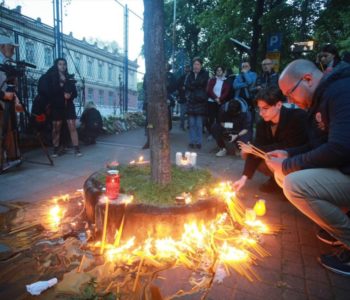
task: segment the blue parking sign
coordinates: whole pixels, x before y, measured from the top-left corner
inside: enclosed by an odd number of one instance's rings
[[[267,43],[267,52],[278,52],[281,50],[282,42],[282,33],[275,33],[268,36]]]

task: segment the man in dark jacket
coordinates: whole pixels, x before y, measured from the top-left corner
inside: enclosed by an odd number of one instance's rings
[[[203,119],[207,114],[207,94],[206,89],[209,77],[208,73],[202,68],[202,60],[197,57],[193,59],[193,70],[190,74],[186,84],[186,88],[189,92],[187,108],[189,119],[189,136],[190,140],[189,147],[192,148],[196,148],[200,149],[202,144],[202,137]]]
[[[273,62],[272,60],[267,58],[263,60],[261,64],[263,73],[259,76],[258,76],[255,87],[254,91],[259,91],[260,89],[267,88],[271,86],[279,87],[278,86],[278,82],[279,74],[274,71],[273,66]]]
[[[252,143],[256,146],[266,152],[278,149],[285,149],[289,147],[299,146],[305,143],[307,139],[306,130],[306,112],[300,109],[291,109],[284,107],[282,102],[284,97],[278,87],[272,87],[260,90],[256,97],[256,106],[262,119],[257,124],[255,141]],[[268,168],[264,160],[251,154],[243,152],[242,155],[246,159],[243,172],[242,177],[233,184],[237,191],[244,186],[247,180],[252,178],[256,170],[258,170],[265,175],[270,177],[268,181],[261,185],[259,189],[264,192],[274,192],[278,187],[273,178],[273,174]]]
[[[282,73],[279,80],[279,84],[283,92],[290,100],[301,107],[309,109],[308,127],[309,133],[309,143],[301,147],[290,149],[286,151],[275,151],[270,153],[271,159],[266,162],[275,175],[276,180],[283,188],[284,193],[290,202],[332,236],[343,244],[344,248],[336,254],[320,255],[319,260],[322,265],[330,270],[343,275],[350,275],[350,219],[339,207],[350,207],[350,82],[350,66],[345,66],[323,76],[322,72],[311,62],[306,60],[296,60],[289,64]]]

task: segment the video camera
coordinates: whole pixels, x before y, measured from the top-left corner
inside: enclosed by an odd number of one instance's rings
[[[0,64],[0,71],[4,72],[6,74],[7,80],[11,80],[12,78],[23,77],[25,73],[25,68],[28,67],[32,68],[36,68],[36,65],[28,63],[24,61],[15,61],[9,60],[4,63],[5,64]]]

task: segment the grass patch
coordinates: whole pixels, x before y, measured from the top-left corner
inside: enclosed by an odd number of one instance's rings
[[[176,195],[177,196],[184,192],[189,192],[193,193],[213,182],[214,182],[214,179],[208,170],[194,170],[190,169],[188,170],[174,166],[171,167],[172,177],[172,181],[170,184],[163,186],[151,182],[150,175],[150,166],[119,166],[118,168],[121,178],[121,192],[134,195],[136,203],[143,203],[152,204],[160,206],[165,206],[174,204]]]

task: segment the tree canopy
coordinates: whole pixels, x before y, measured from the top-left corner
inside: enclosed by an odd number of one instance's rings
[[[270,34],[282,33],[281,63],[285,64],[295,57],[291,52],[290,46],[295,42],[311,40],[315,41],[316,52],[310,55],[314,55],[323,43],[334,43],[340,51],[350,49],[350,2],[346,0],[177,0],[175,30],[175,41],[173,39],[173,10],[174,0],[169,0],[165,2],[166,52],[167,59],[171,58],[173,42],[175,42],[175,66],[179,68],[195,56],[201,56],[209,68],[221,64],[232,67],[238,66],[241,59],[239,52],[229,39],[233,38],[240,41],[251,47],[250,61],[254,67],[265,57],[267,39]]]

